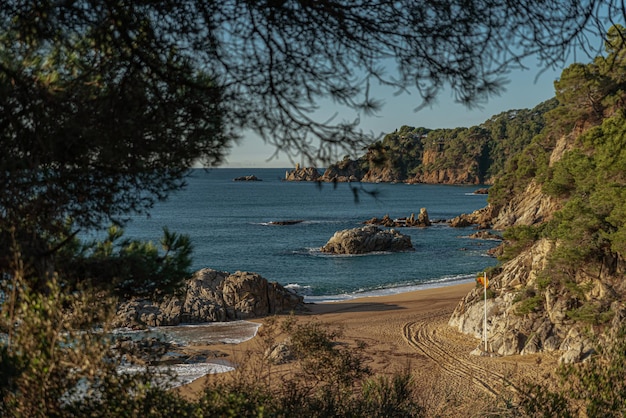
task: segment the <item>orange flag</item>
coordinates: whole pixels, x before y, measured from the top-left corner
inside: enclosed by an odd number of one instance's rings
[[[489,282],[487,277],[486,274],[482,274],[477,277],[477,282],[482,286],[487,287],[489,286]]]

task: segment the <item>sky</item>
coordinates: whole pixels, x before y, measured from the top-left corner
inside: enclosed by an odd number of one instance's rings
[[[507,110],[532,108],[544,101],[554,97],[554,82],[560,75],[562,69],[541,71],[537,66],[513,72],[505,76],[509,80],[505,92],[498,96],[493,97],[479,108],[469,109],[460,104],[454,103],[450,90],[442,92],[434,105],[415,112],[415,108],[419,105],[420,99],[418,94],[395,96],[392,89],[387,90],[380,88],[375,93],[385,103],[381,111],[374,117],[361,117],[360,129],[377,134],[392,132],[404,125],[434,129],[443,128],[469,127],[484,122],[492,116]],[[233,147],[223,167],[289,168],[293,166],[285,154],[270,160],[274,152],[274,148],[266,144],[252,133],[246,133],[239,144]],[[337,120],[353,120],[359,115],[343,110],[338,114]],[[338,109],[326,109],[329,116],[338,112]]]

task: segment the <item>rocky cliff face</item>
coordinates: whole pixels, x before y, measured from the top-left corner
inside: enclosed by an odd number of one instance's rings
[[[124,302],[119,305],[115,323],[116,327],[170,326],[186,323],[198,323],[247,319],[296,310],[303,309],[303,298],[274,282],[270,282],[256,273],[238,272],[231,274],[210,269],[202,269],[194,274],[187,282],[182,295],[167,297],[160,302],[143,299],[137,299]]]
[[[608,257],[602,260],[588,262],[584,267],[560,276],[555,268],[553,255],[559,247],[559,241],[542,238],[534,242],[508,261],[494,269],[490,278],[487,303],[488,333],[489,351],[502,355],[524,354],[559,351],[563,362],[579,362],[593,351],[592,340],[609,334],[619,327],[626,316],[626,285],[623,280],[626,267],[624,260]],[[562,202],[543,193],[540,184],[533,180],[519,193],[499,207],[488,207],[469,215],[460,216],[458,222],[479,224],[501,230],[512,226],[527,225],[539,225],[549,221],[562,206]],[[483,336],[484,297],[483,288],[478,286],[459,303],[449,321],[450,325],[479,339]],[[566,138],[561,138],[552,150],[549,162],[554,165],[572,145]],[[562,270],[568,269],[564,264]]]
[[[408,179],[408,183],[445,184],[481,184],[482,180],[478,174],[479,170],[477,161],[473,159],[466,160],[454,167],[440,167],[439,161],[444,160],[445,156],[444,152],[432,150],[425,150],[423,154],[422,163],[422,169],[420,173]]]
[[[527,186],[523,192],[516,195],[503,206],[497,209],[497,213],[491,220],[492,228],[501,230],[514,225],[535,225],[540,223],[549,221],[555,212],[561,208],[561,202],[557,199],[553,198],[543,193],[539,184],[533,179]]]
[[[406,177],[396,170],[392,168],[386,167],[373,167],[362,177],[361,181],[370,183],[387,182],[392,183],[405,181]]]
[[[294,169],[285,173],[285,181],[316,181],[320,180],[321,175],[318,170],[314,167],[301,167],[298,163]]]
[[[580,272],[575,281],[584,285],[575,292],[565,286],[550,286],[545,283],[546,278],[542,274],[549,262],[549,256],[557,244],[544,239],[537,242],[514,259],[504,264],[501,269],[489,282],[489,297],[487,303],[488,351],[503,355],[526,354],[560,351],[561,361],[567,363],[580,361],[594,351],[590,331],[594,327],[587,321],[582,321],[575,315],[582,302],[594,304],[611,303],[611,309],[615,314],[612,321],[600,328],[617,328],[625,316],[626,308],[616,295],[623,295],[626,289],[622,279],[624,271],[623,266],[612,273],[603,270],[601,265],[590,265],[588,271]],[[483,333],[484,303],[484,289],[478,285],[459,304],[449,321],[450,325],[481,340]]]
[[[449,168],[445,169],[436,169],[428,170],[409,179],[407,182],[410,183],[441,184],[466,184],[477,185],[483,183],[478,175],[474,174],[472,169],[458,168]]]
[[[356,160],[345,159],[337,164],[330,165],[325,171],[320,180],[327,182],[352,182],[359,181],[363,178],[364,172],[361,168],[360,161]]]

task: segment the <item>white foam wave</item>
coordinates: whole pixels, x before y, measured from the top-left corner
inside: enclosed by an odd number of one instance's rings
[[[169,387],[176,387],[185,385],[190,383],[197,379],[209,374],[215,374],[228,372],[236,370],[234,366],[224,361],[217,361],[208,363],[178,364],[163,366],[157,366],[154,370],[157,380],[165,384]],[[145,366],[123,366],[118,367],[118,373],[140,373],[146,371]]]
[[[295,283],[290,283],[284,286],[284,287],[293,291],[297,294],[300,295],[311,295],[312,291],[312,286],[308,285],[302,285]]]
[[[334,295],[314,296],[305,296],[304,301],[308,303],[320,303],[335,302],[355,299],[359,298],[374,297],[392,295],[427,289],[436,288],[459,284],[469,283],[475,280],[472,275],[458,275],[438,278],[418,283],[395,286],[383,287],[376,289],[365,289],[357,291],[353,293],[347,293]]]

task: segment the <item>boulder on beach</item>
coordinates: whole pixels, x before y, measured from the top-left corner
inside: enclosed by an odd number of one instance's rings
[[[405,251],[414,249],[412,245],[410,237],[402,234],[393,229],[388,230],[372,225],[368,225],[358,228],[337,231],[321,249],[322,252],[336,254],[361,254],[380,251]]]
[[[255,318],[304,309],[303,298],[275,282],[270,282],[258,274],[238,271],[232,274],[206,268],[196,272],[185,284],[182,294],[166,297],[161,301],[153,301],[146,299],[134,299],[120,303],[114,326],[121,327],[172,326],[187,323],[220,322]]]

